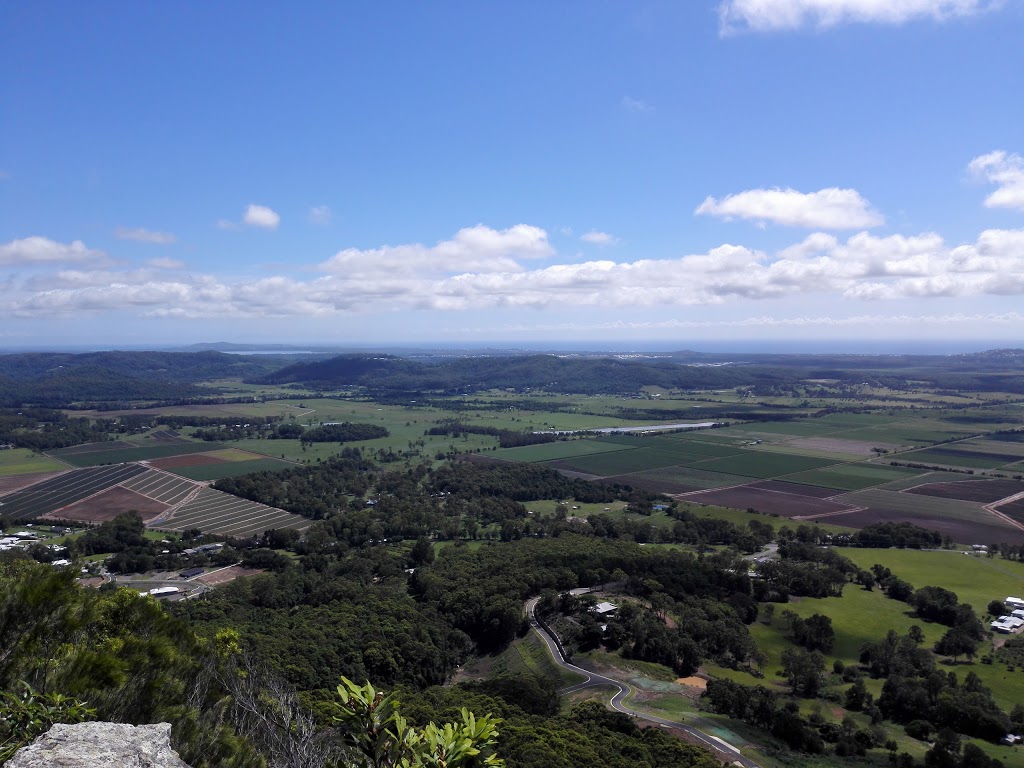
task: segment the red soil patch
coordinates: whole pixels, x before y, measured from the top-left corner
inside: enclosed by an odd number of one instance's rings
[[[40,519],[97,522],[105,522],[113,519],[119,514],[129,511],[138,511],[145,523],[153,519],[167,509],[167,505],[121,487],[114,487],[89,498],[42,516]]]
[[[675,680],[676,683],[690,687],[697,688],[701,690],[706,690],[708,684],[707,680],[701,677],[691,676],[692,677],[680,678]]]
[[[6,476],[0,476],[0,495],[12,492],[28,486],[32,484],[62,474],[59,472],[48,472],[44,473],[36,473]]]
[[[749,487],[765,490],[823,499],[843,493],[844,491],[818,486],[807,485],[777,480],[770,480],[751,484]]]
[[[1024,492],[1024,483],[1011,480],[974,480],[967,481],[930,483],[907,489],[903,492],[920,495],[984,503],[990,503]]]
[[[226,463],[223,459],[212,457],[202,453],[196,453],[159,459],[149,460],[149,465],[158,469],[169,470],[177,468]]]
[[[728,507],[742,510],[752,508],[764,514],[774,514],[786,517],[801,517],[826,514],[852,509],[850,505],[842,504],[808,496],[799,496],[794,494],[769,491],[750,486],[742,486],[734,488],[714,490],[688,496],[686,500],[705,504]],[[844,521],[836,520],[837,524],[847,525],[843,515]]]
[[[248,568],[241,566],[232,566],[215,572],[205,574],[195,579],[197,581],[211,587],[228,583],[236,579],[255,575],[265,572],[261,569]]]

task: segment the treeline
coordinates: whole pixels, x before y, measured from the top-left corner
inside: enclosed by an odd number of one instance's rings
[[[500,448],[509,448],[554,442],[559,438],[554,434],[512,430],[487,426],[471,425],[456,421],[446,421],[440,425],[425,430],[424,435],[459,437],[470,434],[488,435],[498,437]]]
[[[84,418],[72,418],[57,410],[46,408],[0,408],[0,445],[11,445],[36,451],[43,451],[72,446],[88,442],[110,440],[109,433],[114,427],[113,420],[99,420],[94,423]]]
[[[342,443],[388,437],[391,433],[384,427],[377,424],[344,422],[339,424],[327,424],[304,430],[300,436],[300,440],[307,443],[326,442],[337,442]]]

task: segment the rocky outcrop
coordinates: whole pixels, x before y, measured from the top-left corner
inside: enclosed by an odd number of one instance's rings
[[[30,745],[18,751],[4,768],[190,768],[171,747],[169,742],[171,725],[167,723],[135,726],[103,722],[92,722],[71,725],[57,724]]]

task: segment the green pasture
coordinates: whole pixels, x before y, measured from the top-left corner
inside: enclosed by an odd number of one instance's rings
[[[921,471],[907,468],[898,468],[864,462],[836,465],[827,468],[811,470],[786,476],[787,481],[840,490],[853,491],[871,487],[912,475],[917,475]]]
[[[245,461],[228,462],[177,468],[168,471],[186,478],[197,481],[208,481],[265,471],[275,471],[292,468],[297,465],[274,459],[267,458]]]
[[[805,456],[749,450],[737,455],[695,463],[695,468],[757,478],[765,478],[778,477],[831,465],[838,462],[831,460]]]
[[[66,464],[39,453],[35,453],[28,449],[17,448],[0,450],[0,476],[4,476],[59,471],[67,468]]]
[[[984,612],[989,602],[994,599],[1002,600],[1007,596],[1024,596],[1024,563],[995,557],[967,555],[955,550],[927,551],[904,549],[875,549],[844,548],[836,550],[866,570],[876,563],[889,568],[899,577],[909,582],[916,588],[931,585],[941,586],[956,593],[962,602],[970,603],[980,614]]]

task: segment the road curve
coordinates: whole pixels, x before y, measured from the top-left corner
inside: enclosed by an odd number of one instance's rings
[[[684,732],[698,742],[717,753],[723,755],[734,764],[739,763],[746,768],[762,768],[760,764],[742,755],[736,747],[719,738],[705,733],[694,727],[630,709],[623,701],[633,691],[630,685],[621,681],[586,670],[571,663],[563,655],[558,643],[540,624],[535,615],[535,608],[539,598],[535,597],[526,602],[526,609],[531,627],[543,641],[549,653],[557,665],[585,677],[584,681],[561,690],[560,694],[568,694],[588,687],[610,686],[617,689],[610,701],[610,705],[613,710],[665,727],[677,729]]]

